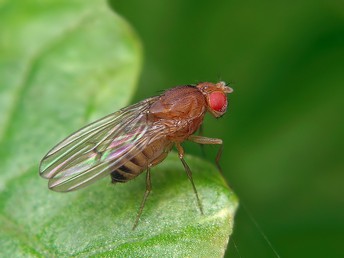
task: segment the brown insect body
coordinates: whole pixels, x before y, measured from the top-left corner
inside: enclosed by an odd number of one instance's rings
[[[206,101],[205,97],[197,87],[191,86],[180,86],[169,90],[160,96],[158,100],[151,105],[147,113],[147,123],[151,123],[154,128],[154,124],[163,124],[167,128],[173,128],[169,133],[167,129],[165,137],[151,143],[135,157],[113,172],[111,174],[112,182],[125,182],[134,178],[150,167],[152,167],[162,162],[167,157],[168,153],[172,148],[174,143],[184,141],[191,135],[198,130],[203,121],[204,116],[206,112]],[[174,129],[178,127],[178,131]]]

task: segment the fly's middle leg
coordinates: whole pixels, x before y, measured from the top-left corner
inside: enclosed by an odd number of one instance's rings
[[[201,124],[199,128],[198,135],[200,137],[204,136],[203,135],[203,130],[204,132],[203,128],[203,124]],[[204,156],[202,157],[206,157],[206,154],[204,149],[204,145],[202,144],[198,145],[200,146],[202,155]]]
[[[175,144],[178,151],[179,157],[183,165],[189,180],[190,180],[191,183],[195,194],[196,196],[197,201],[200,211],[202,215],[204,214],[203,209],[203,207],[198,195],[198,193],[195,186],[194,181],[193,183],[192,173],[189,167],[185,161],[184,158],[184,150],[180,143],[177,143]]]
[[[220,145],[219,149],[216,156],[215,162],[217,167],[221,174],[223,174],[222,171],[222,169],[219,162],[220,162],[221,157],[223,150],[223,143],[222,139],[214,138],[203,137],[203,136],[192,135],[188,137],[188,141],[189,140],[196,143],[204,145]]]
[[[141,204],[132,229],[134,230],[137,226],[145,205],[147,198],[149,195],[151,191],[151,179],[150,170],[150,166],[148,166],[146,174],[146,188]]]

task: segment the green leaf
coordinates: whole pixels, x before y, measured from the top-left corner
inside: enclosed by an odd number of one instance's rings
[[[141,48],[138,40],[129,26],[108,8],[103,1],[49,1],[49,4],[40,4],[33,1],[25,2],[17,0],[3,3],[0,12],[1,39],[0,84],[0,130],[2,178],[0,189],[11,179],[20,175],[37,163],[44,153],[58,141],[88,122],[115,111],[128,103],[134,91],[139,72],[141,60]]]
[[[230,190],[214,166],[192,157],[185,156],[194,174],[194,180],[206,213],[201,215],[190,183],[176,154],[172,153],[166,161],[152,170],[153,191],[149,197],[137,229],[131,231],[145,188],[145,176],[124,184],[111,185],[109,180],[101,180],[88,188],[65,194],[53,192],[47,189],[47,181],[38,176],[38,164],[43,155],[61,139],[88,122],[114,111],[128,104],[136,85],[141,63],[141,47],[139,41],[129,26],[102,1],[52,1],[48,3],[37,1],[3,1],[0,5],[0,111],[0,253],[2,257],[35,256],[87,256],[91,255],[151,257],[163,255],[217,257],[223,256],[233,225],[233,219],[237,204],[236,197]]]
[[[136,179],[125,184],[112,185],[109,180],[102,180],[87,188],[66,194],[60,194],[47,190],[42,179],[37,176],[35,168],[30,169],[26,174],[10,183],[7,190],[1,193],[1,224],[2,231],[1,238],[3,255],[16,254],[33,255],[37,253],[47,256],[64,256],[75,255],[86,256],[98,254],[120,257],[151,257],[155,255],[205,257],[222,257],[226,248],[229,235],[232,231],[233,223],[233,218],[237,203],[236,198],[230,191],[213,166],[198,159],[187,156],[188,163],[194,171],[194,180],[205,211],[204,216],[200,214],[192,188],[175,153],[171,153],[168,159],[152,171],[152,179],[153,191],[149,197],[137,228],[132,230],[133,225],[145,187],[145,177],[141,176]]]

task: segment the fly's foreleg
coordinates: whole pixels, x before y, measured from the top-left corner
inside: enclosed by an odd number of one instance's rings
[[[219,149],[216,156],[215,162],[217,167],[221,174],[223,174],[222,171],[221,167],[219,162],[220,162],[221,157],[223,150],[223,143],[222,139],[212,138],[204,137],[202,136],[192,135],[188,137],[188,141],[189,140],[196,143],[204,145],[210,145],[208,144],[215,145],[220,145]]]
[[[138,214],[137,214],[135,222],[132,229],[134,230],[138,224],[139,220],[146,202],[147,198],[149,195],[151,191],[151,182],[150,167],[148,166],[146,174],[146,189],[142,200]]]
[[[200,211],[202,215],[204,214],[203,209],[203,207],[198,195],[198,193],[195,186],[194,181],[193,183],[192,173],[189,167],[185,161],[184,158],[184,150],[180,143],[176,143],[176,147],[178,151],[179,157],[183,165],[189,180],[190,180],[191,183],[195,194],[196,196],[197,201]]]

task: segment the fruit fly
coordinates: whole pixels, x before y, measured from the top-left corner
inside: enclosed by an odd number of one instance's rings
[[[89,185],[101,178],[110,175],[113,183],[123,183],[131,180],[146,170],[146,189],[133,228],[137,226],[147,198],[151,190],[151,181],[150,168],[162,162],[167,156],[174,145],[177,150],[178,154],[193,188],[200,211],[203,215],[203,208],[193,181],[191,171],[184,159],[184,150],[181,143],[187,140],[201,144],[219,144],[220,148],[216,158],[216,163],[219,168],[219,161],[222,150],[222,140],[193,134],[201,127],[204,117],[207,111],[217,118],[222,116],[226,112],[228,103],[226,95],[234,91],[223,82],[215,83],[204,82],[196,85],[179,86],[168,90],[158,96],[146,99],[136,104],[131,105],[96,121],[80,129],[59,143],[45,155],[40,164],[39,173],[44,178],[49,179],[48,185],[50,189],[60,192],[67,192],[79,189]]]

